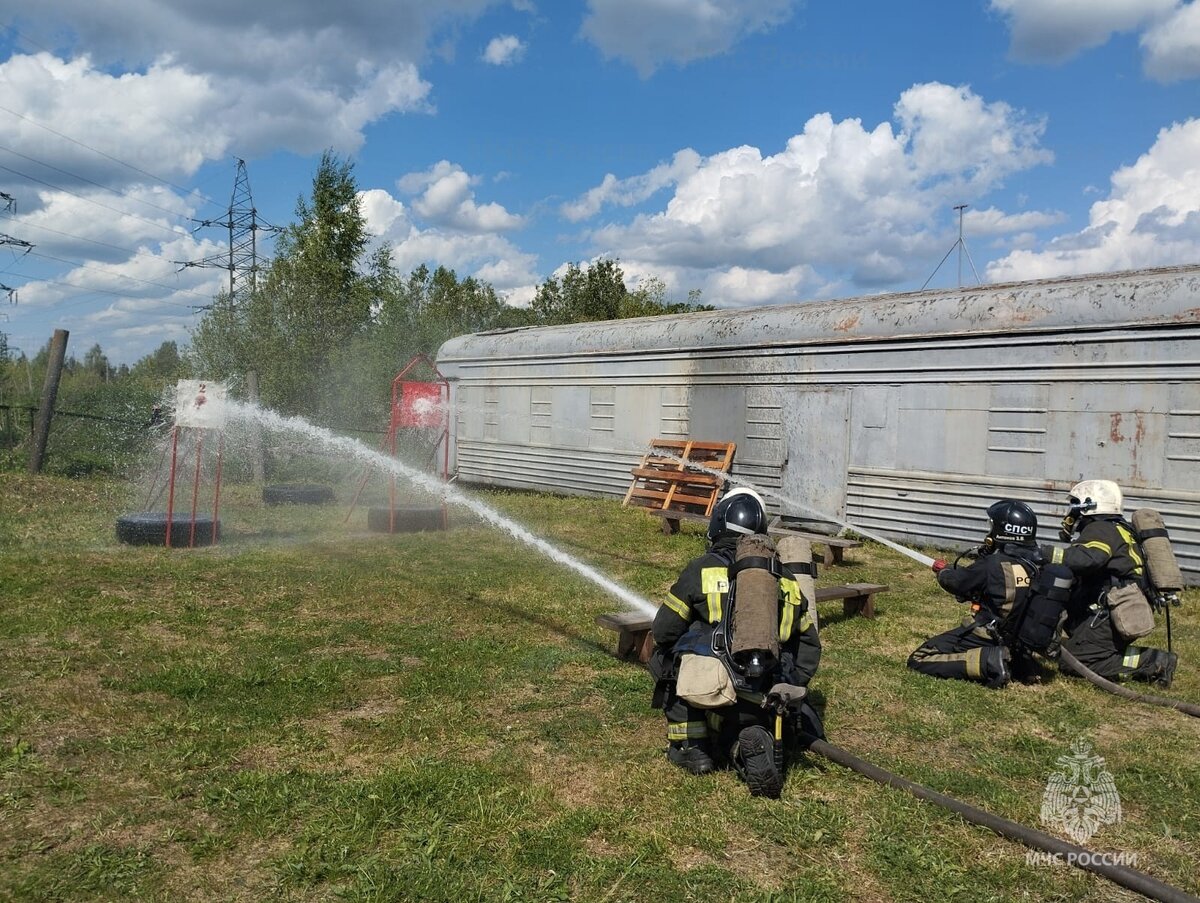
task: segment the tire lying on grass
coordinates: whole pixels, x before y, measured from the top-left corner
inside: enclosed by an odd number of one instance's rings
[[[386,506],[369,507],[367,521],[368,529],[375,532],[415,532],[444,530],[446,525],[443,507],[396,508],[394,512],[394,531],[391,526],[393,522],[391,509]]]
[[[118,541],[132,545],[166,545],[167,527],[167,517],[164,511],[122,515],[116,522],[116,533]],[[171,520],[171,547],[185,548],[192,544],[192,519],[190,514],[174,513]],[[196,515],[195,523],[194,546],[210,546],[214,540],[214,525],[216,534],[220,535],[220,523],[209,516]]]
[[[333,488],[325,485],[311,484],[280,484],[271,486],[265,486],[262,491],[262,497],[264,502],[269,505],[292,504],[321,504],[333,501],[335,497]]]

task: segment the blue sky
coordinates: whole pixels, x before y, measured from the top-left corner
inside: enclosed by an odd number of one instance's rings
[[[194,228],[194,219],[219,219],[233,188],[236,158],[246,159],[257,210],[268,223],[287,223],[326,147],[353,161],[370,227],[403,267],[443,264],[490,281],[514,304],[527,303],[538,283],[568,262],[618,256],[631,283],[657,276],[676,299],[697,288],[711,305],[747,306],[920,288],[957,238],[956,204],[966,204],[965,243],[984,282],[1200,262],[1200,0],[966,0],[956,4],[771,0],[489,0],[206,3],[201,11],[182,0],[44,0],[9,12],[0,31],[0,190],[15,201],[0,217],[0,234],[36,246],[0,245],[0,284],[16,290],[0,319],[11,345],[33,353],[56,327],[68,328],[76,355],[99,341],[115,362],[132,362],[168,338],[186,344],[197,313],[226,278],[222,270],[177,267],[222,251],[220,230]],[[958,280],[953,256],[930,283],[948,287]]]

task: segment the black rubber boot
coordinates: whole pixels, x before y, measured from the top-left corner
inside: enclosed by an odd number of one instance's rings
[[[673,763],[696,775],[706,774],[714,770],[715,764],[705,744],[687,741],[674,741],[669,743],[667,751],[667,758]]]
[[[981,658],[983,672],[986,677],[985,686],[996,689],[1003,688],[1011,681],[1011,654],[1008,648],[1000,646],[986,649]]]
[[[744,780],[753,796],[779,797],[783,787],[783,773],[776,760],[774,742],[770,733],[762,726],[749,726],[741,730],[732,752],[732,762],[737,773]]]
[[[1173,653],[1167,653],[1162,656],[1162,662],[1160,671],[1153,679],[1154,684],[1163,689],[1169,689],[1172,684],[1174,675],[1178,661],[1178,656]]]

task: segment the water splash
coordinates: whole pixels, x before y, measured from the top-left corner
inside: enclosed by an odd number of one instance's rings
[[[503,530],[516,539],[530,546],[556,562],[576,572],[621,601],[631,609],[653,617],[658,607],[500,514],[490,507],[432,476],[371,448],[354,439],[338,435],[298,417],[288,417],[267,409],[241,402],[226,400],[227,414],[232,418],[255,423],[269,429],[297,434],[324,447],[351,457],[365,464],[397,475],[443,501],[469,509],[483,520]]]

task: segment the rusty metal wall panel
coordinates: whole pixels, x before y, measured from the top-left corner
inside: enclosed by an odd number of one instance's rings
[[[988,529],[986,507],[999,498],[1019,498],[1032,506],[1039,520],[1039,542],[1058,544],[1057,529],[1065,510],[1064,490],[1037,481],[955,477],[942,474],[851,468],[848,478],[847,519],[863,527],[900,540],[923,542],[935,547],[964,549],[978,546]],[[1158,509],[1167,523],[1180,564],[1193,583],[1200,577],[1200,492],[1185,493],[1144,490],[1125,494],[1125,509],[1128,514],[1142,506]]]
[[[739,442],[734,473],[770,492],[786,489],[786,473],[824,473],[832,458],[820,441],[790,441],[786,398],[802,390],[847,393],[849,440],[841,477],[827,475],[854,520],[930,541],[974,542],[983,507],[998,496],[1028,494],[1049,510],[1082,477],[1116,478],[1130,499],[1156,498],[1177,543],[1189,579],[1200,581],[1200,502],[1195,495],[1200,469],[1200,266],[1020,284],[516,331],[461,337],[444,344],[438,363],[460,405],[454,440],[460,480],[621,495],[628,484],[628,468],[611,462],[636,459],[654,437],[690,437]],[[912,520],[896,522],[897,480],[911,480]],[[819,435],[824,424],[808,424],[802,432]],[[544,465],[553,451],[556,469]]]
[[[793,512],[810,519],[818,512],[840,519],[845,515],[845,475],[848,467],[850,442],[849,429],[849,389],[793,389],[783,393],[783,422],[788,451],[781,482],[782,495],[810,509]]]

